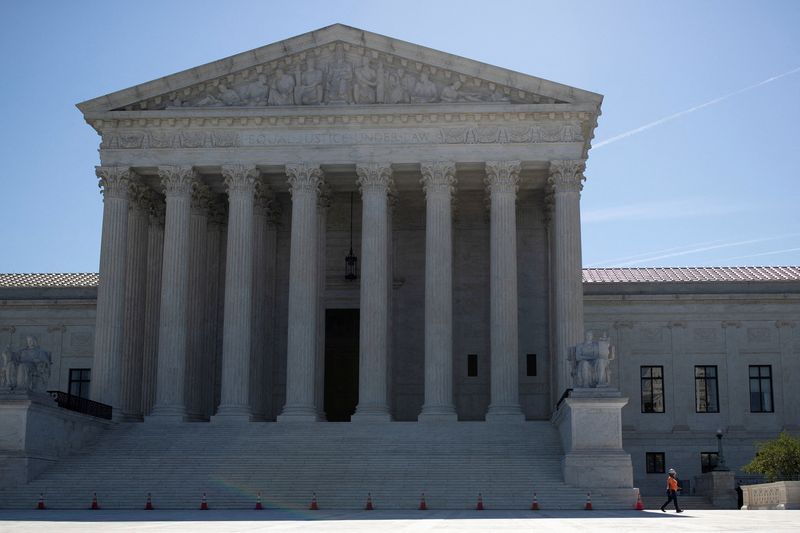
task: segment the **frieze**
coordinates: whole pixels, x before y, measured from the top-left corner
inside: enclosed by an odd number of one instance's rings
[[[580,127],[576,122],[567,124],[537,125],[522,127],[510,127],[498,126],[443,128],[399,128],[388,131],[369,129],[301,132],[295,131],[248,131],[226,130],[212,132],[187,130],[171,133],[160,131],[146,131],[119,133],[108,133],[103,136],[102,149],[171,149],[224,148],[307,145],[403,145],[426,144],[525,144],[577,142],[581,140]]]
[[[563,101],[491,82],[486,80],[346,43],[333,43],[326,46],[292,55],[191,86],[124,107],[118,110],[156,110],[174,108],[305,106],[368,104],[404,104],[469,102],[535,104],[568,103]]]

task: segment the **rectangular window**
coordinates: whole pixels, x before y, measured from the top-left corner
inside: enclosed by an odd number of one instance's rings
[[[641,413],[664,413],[663,369],[663,366],[641,366]]]
[[[477,354],[467,354],[467,377],[478,377],[478,361]]]
[[[71,395],[88,399],[90,394],[91,369],[70,369],[69,374],[68,393]]]
[[[665,452],[646,452],[646,473],[665,473]]]
[[[696,412],[701,413],[719,413],[717,373],[717,366],[695,366],[695,380]]]
[[[712,472],[717,465],[719,457],[717,452],[701,452],[701,469],[702,473]]]
[[[774,412],[772,389],[771,365],[751,365],[749,368],[750,411],[755,413]]]
[[[536,354],[527,354],[526,367],[527,372],[526,373],[527,377],[537,376],[537,358]]]

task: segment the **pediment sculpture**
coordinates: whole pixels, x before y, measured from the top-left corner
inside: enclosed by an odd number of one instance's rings
[[[569,358],[572,365],[573,384],[575,388],[602,388],[610,386],[610,377],[609,362],[615,359],[615,349],[605,332],[595,342],[593,332],[589,331],[585,336],[585,341],[577,345],[573,348]]]
[[[471,102],[539,103],[556,101],[454,72],[340,43],[275,61],[252,69],[206,82],[143,102],[142,109],[160,109],[180,107],[245,107],[368,104],[413,104]]]
[[[0,355],[0,389],[11,390],[31,390],[41,392],[46,392],[50,378],[50,374],[52,361],[50,352],[43,350],[34,336],[28,335],[25,346],[17,351],[13,351],[8,346]]]

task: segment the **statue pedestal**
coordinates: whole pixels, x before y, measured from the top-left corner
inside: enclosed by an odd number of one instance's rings
[[[735,473],[731,471],[712,471],[695,478],[696,488],[696,493],[707,498],[711,502],[714,507],[724,509],[738,509],[738,499],[735,487]]]
[[[574,389],[569,396],[562,401],[553,416],[552,420],[559,430],[565,454],[562,461],[562,465],[565,482],[575,486],[590,488],[632,488],[633,482],[631,456],[622,449],[621,408],[628,403],[628,398],[622,396],[618,390],[603,388],[590,389]]]

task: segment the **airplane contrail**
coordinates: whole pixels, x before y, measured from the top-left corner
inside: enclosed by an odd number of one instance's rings
[[[715,104],[737,95],[754,89],[785,77],[800,71],[800,66],[786,72],[769,78],[757,83],[724,95],[693,107],[673,114],[655,121],[612,137],[593,145],[594,149],[604,146],[634,135],[701,109]]]
[[[753,254],[739,256],[727,258],[722,261],[728,261],[742,259],[772,255],[787,253],[791,252],[800,251],[800,247],[794,247],[796,248],[791,248],[776,250],[765,252]]]

